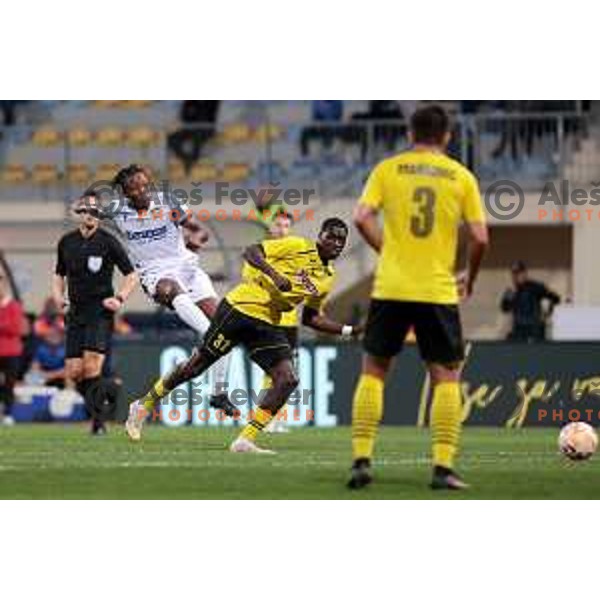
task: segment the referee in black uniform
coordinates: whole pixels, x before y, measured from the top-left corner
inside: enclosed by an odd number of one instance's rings
[[[110,410],[102,411],[97,403],[110,393],[108,386],[102,379],[102,370],[111,339],[115,313],[120,310],[137,284],[137,275],[123,247],[112,235],[99,228],[99,213],[97,200],[94,196],[81,198],[73,209],[79,220],[79,227],[65,234],[58,243],[56,267],[53,279],[53,296],[58,306],[65,310],[65,287],[68,287],[68,308],[66,316],[66,377],[76,383],[78,390],[85,399],[88,410],[92,416],[92,434],[104,433],[103,415],[112,416]],[[124,276],[121,288],[116,295],[113,288],[113,277],[115,265]]]

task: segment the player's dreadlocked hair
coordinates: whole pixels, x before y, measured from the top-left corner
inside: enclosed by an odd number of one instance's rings
[[[119,189],[124,190],[128,179],[136,174],[141,172],[147,174],[147,169],[141,165],[137,164],[130,164],[130,165],[121,169],[116,175],[113,179],[112,183],[113,189]]]
[[[348,227],[345,222],[341,219],[337,217],[332,217],[324,220],[321,225],[321,231],[330,230],[334,228],[339,228],[343,229],[348,234]]]

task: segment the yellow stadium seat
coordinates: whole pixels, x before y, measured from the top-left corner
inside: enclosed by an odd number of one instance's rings
[[[4,169],[2,173],[2,179],[4,183],[9,184],[18,184],[25,183],[28,178],[28,174],[27,170],[24,165],[20,164],[7,164]]]
[[[249,126],[244,123],[232,123],[224,126],[220,136],[221,141],[225,144],[237,144],[249,141],[251,137],[251,131]]]
[[[118,106],[119,101],[113,100],[94,100],[96,101],[92,101],[92,105],[96,108],[106,109],[107,108],[114,108]]]
[[[126,141],[128,145],[136,147],[147,147],[155,145],[159,139],[159,135],[157,131],[145,126],[141,126],[127,131],[126,136]]]
[[[92,140],[92,135],[90,131],[84,128],[80,127],[75,127],[67,132],[67,139],[70,146],[75,147],[81,147],[86,146],[90,144]]]
[[[123,131],[115,127],[107,127],[96,132],[95,141],[99,146],[112,147],[120,145],[123,141]]]
[[[211,163],[204,162],[200,162],[193,166],[190,177],[192,181],[198,182],[209,182],[218,180],[219,176],[219,172],[215,164]]]
[[[58,145],[62,140],[62,133],[51,127],[41,127],[34,132],[32,139],[33,144],[37,146],[44,147],[49,147]]]
[[[101,164],[97,169],[95,175],[95,181],[112,181],[121,167],[117,164]]]
[[[56,165],[50,164],[37,164],[32,167],[31,178],[32,182],[39,185],[48,185],[57,183],[60,177]]]
[[[150,100],[123,100],[118,102],[120,107],[125,108],[134,109],[147,108],[152,105],[154,101]]]
[[[245,180],[249,177],[251,170],[248,164],[244,163],[230,163],[225,165],[222,171],[222,177],[224,181],[241,181]]]
[[[253,137],[254,141],[263,143],[269,141],[276,141],[282,138],[285,132],[285,129],[278,125],[274,124],[265,124],[258,127],[254,132]]]
[[[186,176],[185,170],[183,164],[178,160],[170,160],[168,167],[168,180],[185,180]]]
[[[87,165],[83,164],[68,164],[66,176],[70,182],[80,184],[87,184],[91,178],[91,174],[89,169]]]

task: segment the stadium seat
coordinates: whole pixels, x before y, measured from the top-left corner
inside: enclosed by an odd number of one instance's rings
[[[35,146],[44,147],[51,147],[60,144],[62,140],[62,133],[51,127],[41,127],[35,131],[32,138],[32,142]]]
[[[145,126],[141,126],[127,131],[126,136],[126,144],[133,147],[149,147],[157,144],[159,140],[159,134],[157,131]]]
[[[257,169],[257,173],[258,177],[261,182],[274,181],[272,182],[279,181],[284,178],[285,174],[285,170],[282,165],[278,162],[274,161],[268,162],[262,162],[258,164]]]
[[[92,140],[92,135],[90,131],[84,128],[80,127],[76,127],[67,131],[67,138],[68,142],[71,147],[81,147],[86,146],[90,144]]]
[[[221,133],[220,138],[221,142],[226,145],[230,145],[242,143],[249,141],[251,138],[251,131],[249,126],[244,123],[233,123],[225,125]]]
[[[191,177],[192,181],[197,181],[206,182],[217,181],[219,177],[219,171],[214,163],[204,162],[200,162],[193,166],[190,177]]]
[[[248,164],[244,163],[229,163],[224,166],[221,174],[224,181],[242,181],[248,179],[250,175],[251,170]]]
[[[107,127],[96,132],[95,141],[97,145],[102,146],[109,147],[113,147],[118,146],[122,144],[124,135],[122,130],[115,127]]]
[[[119,101],[116,101],[119,108],[133,109],[148,108],[155,102],[151,100],[123,100]]]
[[[49,185],[57,183],[60,179],[60,175],[55,164],[37,164],[33,166],[31,173],[31,179],[34,184],[43,185]]]
[[[254,141],[261,143],[276,141],[280,139],[284,136],[285,132],[284,128],[278,125],[274,124],[264,124],[255,129],[253,137]]]
[[[66,176],[69,181],[73,183],[80,184],[87,184],[91,179],[91,174],[89,169],[87,165],[83,164],[69,164],[67,168]]]
[[[99,108],[103,109],[110,108],[116,108],[118,105],[119,101],[113,100],[95,100],[91,102],[91,104],[94,108]]]
[[[117,164],[101,164],[97,169],[94,176],[96,181],[110,181],[114,178],[121,167]]]
[[[2,174],[2,181],[7,184],[18,184],[25,183],[28,179],[28,172],[25,166],[21,164],[7,164],[4,168]]]
[[[168,176],[167,174],[169,180],[184,180],[186,177],[185,169],[181,161],[175,159],[170,161],[169,160],[168,169]]]

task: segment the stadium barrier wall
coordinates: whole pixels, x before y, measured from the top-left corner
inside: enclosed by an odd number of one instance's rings
[[[466,425],[513,427],[528,426],[559,426],[565,422],[581,420],[600,426],[600,343],[559,342],[530,345],[501,342],[477,342],[468,344],[463,384],[463,415]],[[332,427],[351,423],[352,396],[360,368],[361,350],[359,343],[304,343],[299,350],[300,386],[287,410],[286,423],[289,427],[302,426]],[[410,344],[397,360],[389,379],[386,394],[384,424],[427,426],[429,417],[431,387],[414,346]],[[192,346],[179,340],[171,344],[163,339],[159,341],[123,341],[116,344],[114,354],[116,370],[123,379],[130,398],[145,391],[158,374],[167,372],[175,364],[187,358]],[[201,380],[181,387],[152,417],[168,426],[180,426],[186,424],[232,426],[232,419],[222,420],[208,409],[209,375]],[[232,357],[229,392],[234,393],[240,412],[239,422],[243,422],[254,405],[251,396],[260,397],[263,372],[250,362],[241,349],[236,348]]]

